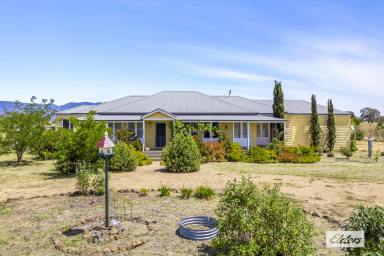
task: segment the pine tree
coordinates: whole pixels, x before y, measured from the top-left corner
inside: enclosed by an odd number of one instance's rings
[[[334,110],[332,100],[328,100],[328,110],[327,129],[327,146],[328,152],[332,153],[335,145],[336,135],[335,119],[334,114]]]
[[[273,107],[272,105],[273,111],[273,115],[274,117],[284,119],[285,110],[284,105],[284,98],[281,81],[276,81],[275,79],[275,84],[273,94]],[[277,124],[278,136],[280,140],[283,140],[283,136],[281,136],[281,134],[283,131],[283,125],[281,124]]]
[[[310,126],[310,130],[311,146],[316,147],[314,148],[319,149],[320,145],[321,135],[321,130],[319,122],[319,119],[317,111],[317,107],[316,96],[314,95],[312,95],[311,102],[311,111]]]

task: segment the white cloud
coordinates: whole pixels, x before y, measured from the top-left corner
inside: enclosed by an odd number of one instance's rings
[[[284,48],[277,54],[269,54],[252,51],[241,51],[237,50],[181,45],[177,45],[197,56],[204,56],[205,63],[201,64],[197,58],[189,58],[190,64],[185,66],[190,74],[207,77],[236,80],[246,80],[250,82],[272,83],[275,78],[283,80],[285,86],[289,88],[288,96],[317,94],[324,100],[331,98],[339,101],[339,106],[345,109],[351,109],[357,112],[361,107],[370,106],[378,108],[384,113],[384,87],[381,83],[384,79],[384,54],[379,44],[372,41],[357,39],[332,39],[316,38],[296,35],[286,40]]]

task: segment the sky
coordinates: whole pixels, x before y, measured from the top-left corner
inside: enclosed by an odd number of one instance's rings
[[[40,98],[54,98],[57,104],[78,101],[102,102],[129,95],[151,94],[164,90],[194,90],[209,94],[226,95],[231,88],[232,94],[254,98],[271,98],[275,79],[282,81],[285,98],[310,100],[311,94],[315,94],[319,103],[325,105],[328,99],[332,99],[336,108],[357,112],[364,107],[374,107],[384,113],[384,21],[384,1],[366,0],[330,1],[245,1],[187,0],[183,1],[141,0],[45,0],[0,0],[0,100],[12,100],[28,101],[32,95]]]

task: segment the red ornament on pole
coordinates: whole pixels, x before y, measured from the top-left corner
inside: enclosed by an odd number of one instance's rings
[[[106,131],[103,138],[98,142],[97,147],[99,149],[99,153],[106,156],[114,154],[113,153],[113,147],[115,146],[114,144],[108,136],[108,132]]]

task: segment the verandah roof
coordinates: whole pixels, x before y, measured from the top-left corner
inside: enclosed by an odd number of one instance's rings
[[[176,115],[174,120],[187,121],[217,121],[221,122],[228,121],[250,121],[267,122],[271,122],[280,123],[285,122],[285,120],[269,116],[261,115]],[[139,121],[143,120],[143,116],[139,115],[104,115],[96,114],[94,117],[95,120],[100,121]],[[85,117],[78,118],[81,120],[85,119]]]

